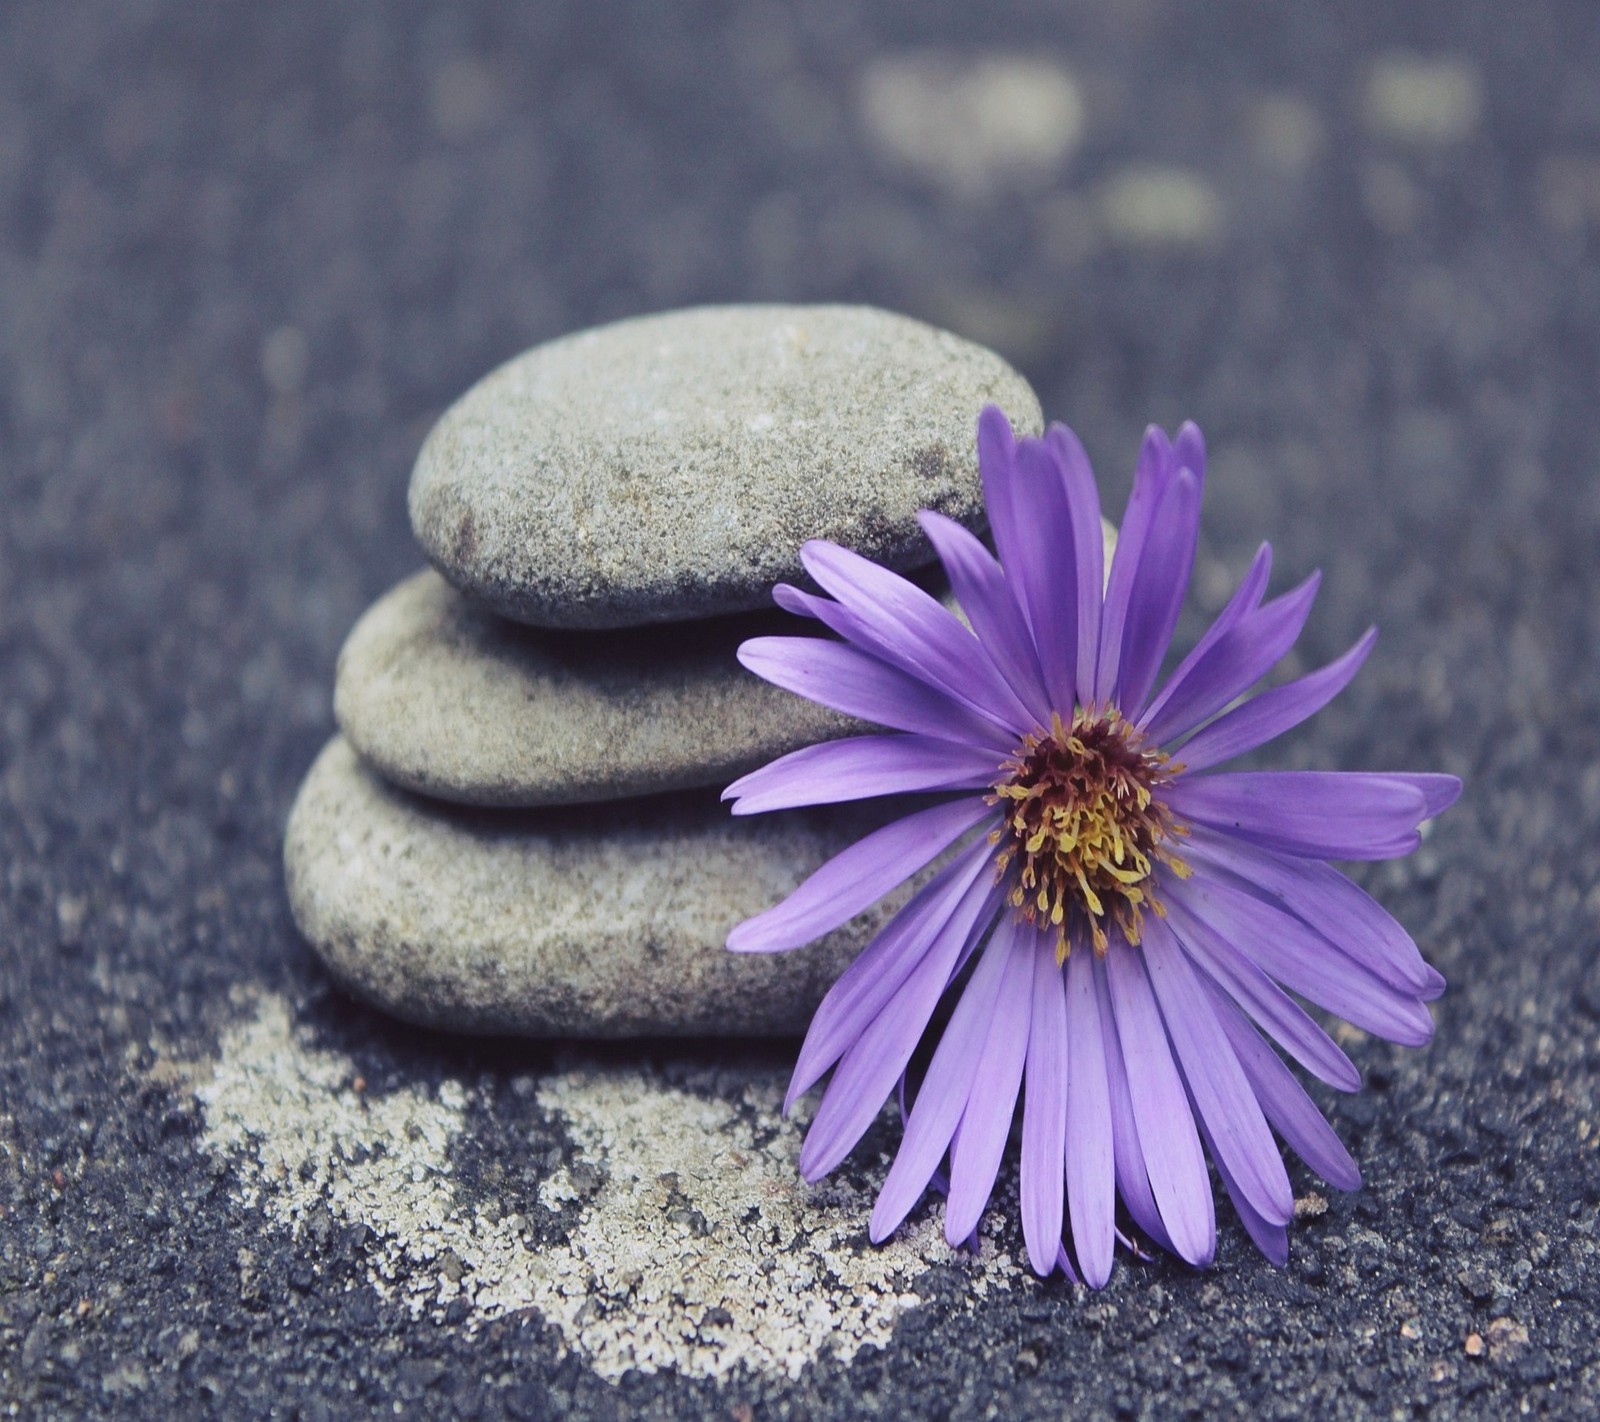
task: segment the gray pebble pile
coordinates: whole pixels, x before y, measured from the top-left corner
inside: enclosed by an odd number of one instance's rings
[[[402,582],[359,620],[339,657],[334,704],[341,731],[311,769],[290,817],[284,853],[291,904],[299,928],[348,988],[408,1021],[456,1030],[537,1036],[760,1035],[801,1030],[823,990],[897,902],[894,898],[799,958],[734,957],[722,949],[729,927],[781,897],[875,821],[854,809],[731,820],[716,787],[792,748],[870,729],[772,688],[737,665],[738,643],[784,624],[769,607],[776,582],[804,582],[799,546],[823,536],[907,572],[932,557],[915,519],[927,507],[982,528],[974,419],[984,403],[999,403],[1023,432],[1040,428],[1039,404],[1024,379],[988,350],[902,316],[860,307],[732,306],[694,309],[620,322],[538,346],[488,375],[444,414],[421,449],[408,496],[414,532],[435,568]]]

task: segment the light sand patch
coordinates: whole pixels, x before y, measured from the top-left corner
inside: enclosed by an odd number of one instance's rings
[[[374,1287],[422,1316],[462,1296],[473,1306],[472,1326],[490,1317],[533,1306],[606,1378],[633,1369],[718,1377],[741,1365],[795,1376],[825,1349],[847,1359],[864,1346],[884,1346],[899,1315],[918,1302],[912,1286],[933,1265],[952,1264],[966,1272],[973,1302],[1017,1279],[1019,1264],[989,1238],[978,1260],[950,1250],[929,1218],[877,1250],[864,1239],[871,1195],[848,1185],[806,1186],[795,1169],[801,1129],[780,1119],[783,1079],[773,1072],[755,1073],[727,1098],[707,1098],[666,1086],[648,1072],[621,1066],[578,1070],[547,1076],[537,1089],[540,1106],[566,1120],[579,1157],[541,1182],[540,1201],[552,1210],[584,1196],[570,1170],[585,1162],[603,1173],[566,1243],[542,1250],[531,1241],[524,1218],[485,1210],[457,1196],[448,1148],[465,1126],[469,1092],[458,1080],[371,1097],[354,1090],[357,1067],[349,1057],[317,1048],[294,1028],[284,999],[265,995],[251,1018],[224,1035],[217,1063],[194,1075],[205,1114],[204,1146],[236,1164],[243,1199],[299,1233],[318,1206],[377,1234],[368,1256]]]

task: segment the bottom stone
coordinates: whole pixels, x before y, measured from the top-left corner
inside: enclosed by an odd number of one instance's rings
[[[817,944],[783,955],[734,955],[723,946],[732,925],[778,901],[820,864],[884,820],[892,810],[828,809],[734,819],[712,791],[535,811],[477,810],[434,802],[391,787],[363,765],[347,742],[335,737],[313,765],[291,812],[284,846],[288,893],[295,920],[335,976],[354,993],[405,1020],[446,1030],[539,1037],[749,1036],[799,1033],[830,984],[908,896],[904,889]]]

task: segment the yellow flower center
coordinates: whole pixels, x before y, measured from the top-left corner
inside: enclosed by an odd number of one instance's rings
[[[1006,818],[990,839],[998,846],[997,871],[1012,883],[1008,901],[1025,921],[1057,929],[1057,962],[1066,961],[1075,919],[1088,931],[1097,955],[1108,950],[1107,918],[1119,925],[1130,944],[1139,944],[1144,910],[1165,916],[1152,877],[1158,861],[1185,879],[1191,869],[1172,853],[1169,841],[1188,833],[1173,818],[1159,793],[1181,770],[1163,751],[1144,749],[1143,735],[1113,708],[1100,712],[1080,711],[1068,729],[1056,715],[1050,731],[1030,733],[1002,769],[1006,776],[996,784],[989,802],[1003,806]]]

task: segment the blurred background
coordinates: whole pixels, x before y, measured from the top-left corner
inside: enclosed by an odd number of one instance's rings
[[[2,0],[0,4],[0,1201],[0,1353],[14,1349],[0,1394],[114,1409],[97,1378],[130,1347],[162,1378],[161,1314],[196,1309],[252,1219],[206,1215],[200,1170],[181,1149],[194,1111],[142,1082],[154,1062],[209,1052],[244,989],[283,992],[322,1031],[364,1041],[397,1081],[438,1071],[438,1054],[336,998],[287,918],[278,852],[293,789],[331,729],[336,650],[363,607],[422,561],[406,525],[404,487],[421,438],[444,407],[493,366],[532,344],[607,319],[706,301],[862,301],[902,310],[994,346],[1086,441],[1115,513],[1146,422],[1200,421],[1213,448],[1196,603],[1214,609],[1262,537],[1277,544],[1280,587],[1322,565],[1326,589],[1300,650],[1307,665],[1330,659],[1376,619],[1385,637],[1358,686],[1290,751],[1319,762],[1449,770],[1469,778],[1468,798],[1416,863],[1387,884],[1454,984],[1431,1063],[1379,1070],[1424,1141],[1418,1242],[1441,1256],[1432,1307],[1451,1319],[1449,1382],[1380,1358],[1367,1397],[1470,1397],[1455,1313],[1490,1309],[1496,1283],[1457,1287],[1454,1250],[1477,1246],[1485,1221],[1430,1236],[1432,1212],[1551,1174],[1542,1239],[1588,1221],[1589,1245],[1541,1268],[1544,1375],[1495,1387],[1562,1408],[1593,1362],[1552,1301],[1593,1287],[1593,1176],[1569,1142],[1596,1080],[1589,975],[1600,786],[1593,587],[1600,503],[1592,426],[1600,375],[1600,25],[1589,1],[1274,4],[1261,0],[935,0],[915,6],[824,0],[383,3]],[[48,1328],[110,1282],[141,1303],[61,1362]],[[1292,1391],[1318,1373],[1311,1343],[1268,1364]],[[218,1346],[212,1369],[230,1378],[271,1365]],[[1392,1334],[1377,1275],[1353,1307]],[[279,1348],[309,1349],[303,1325],[275,1314]],[[1391,1202],[1375,1229],[1392,1240],[1410,1216]]]
[[[1572,461],[1552,413],[1593,397],[1591,236],[1600,222],[1596,29],[1584,5],[1496,5],[1036,3],[902,7],[853,3],[320,5],[12,4],[0,15],[6,58],[0,90],[0,361],[10,557],[66,572],[80,559],[116,563],[134,606],[181,586],[200,627],[238,636],[243,601],[273,622],[233,659],[247,701],[280,694],[288,664],[326,658],[367,596],[417,562],[404,530],[402,488],[419,440],[441,408],[493,365],[535,342],[606,319],[697,302],[859,300],[903,310],[991,344],[1031,376],[1049,415],[1075,424],[1115,486],[1147,421],[1201,420],[1234,477],[1214,482],[1211,537],[1247,546],[1307,500],[1398,550],[1423,531],[1479,558],[1558,511],[1527,464]],[[1517,496],[1472,531],[1439,527],[1438,510],[1469,452],[1518,465]],[[225,698],[206,688],[188,709],[193,737]],[[270,575],[293,606],[272,607],[242,580]]]

